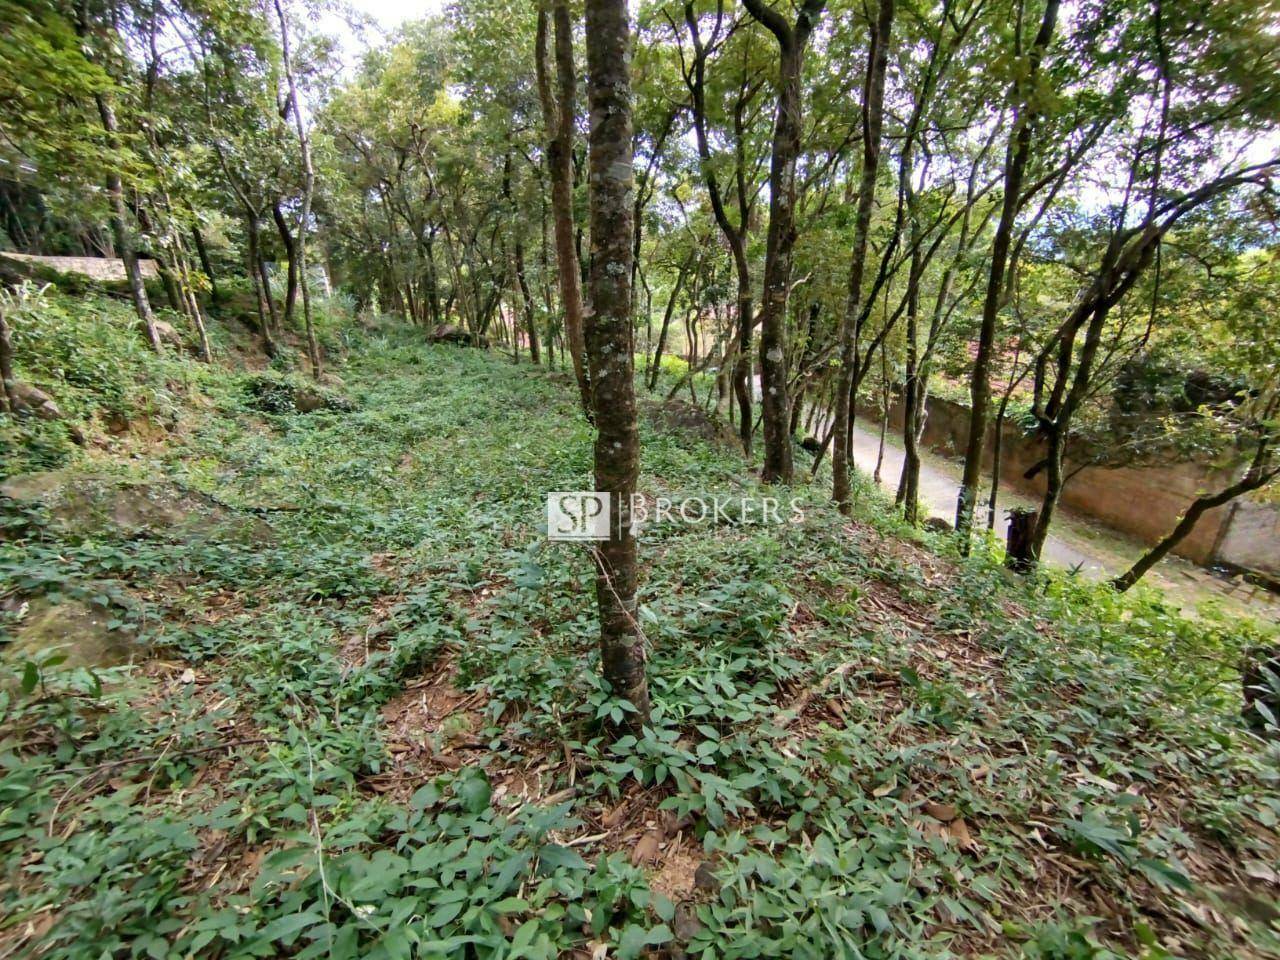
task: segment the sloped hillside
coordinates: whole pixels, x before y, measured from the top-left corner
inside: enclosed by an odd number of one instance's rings
[[[86,383],[65,379],[89,348],[67,345],[67,362],[38,372],[87,440],[66,445],[56,420],[8,431],[0,556],[0,620],[8,637],[0,754],[0,956],[611,957],[1280,956],[1277,755],[1241,723],[1235,665],[1251,629],[1209,621],[1192,626],[1151,600],[1123,600],[1071,580],[1020,581],[984,555],[959,561],[944,542],[903,529],[868,485],[851,522],[826,507],[825,487],[801,491],[804,522],[653,523],[643,533],[641,604],[654,703],[654,729],[609,746],[601,722],[620,707],[599,688],[591,553],[544,540],[544,493],[589,487],[591,435],[568,379],[477,350],[427,346],[406,328],[348,334],[346,361],[318,401],[298,403],[300,382],[287,373],[239,373],[130,353]],[[763,495],[735,453],[650,410],[643,426],[645,495]],[[90,336],[112,345],[111,308],[89,305],[79,315]]]

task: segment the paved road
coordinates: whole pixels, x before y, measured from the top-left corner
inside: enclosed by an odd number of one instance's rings
[[[1059,507],[1045,549],[1045,561],[1062,567],[1079,569],[1084,575],[1099,579],[1123,572],[1145,549],[1143,545],[1082,515]],[[1280,597],[1237,578],[1225,578],[1178,558],[1162,560],[1142,581],[1162,588],[1168,597],[1190,612],[1199,601],[1218,597],[1229,611],[1270,618],[1280,614]],[[961,473],[960,464],[925,451],[922,456],[920,483],[920,507],[930,515],[953,520]],[[877,426],[860,421],[855,423],[854,456],[858,468],[870,475],[876,464],[879,441]],[[905,454],[891,430],[886,443],[880,483],[889,491],[895,491]],[[997,516],[997,529],[1003,535],[1006,511],[1015,506],[1036,507],[1036,503],[1002,485]],[[989,487],[989,477],[978,512],[984,523],[986,515],[985,497]]]

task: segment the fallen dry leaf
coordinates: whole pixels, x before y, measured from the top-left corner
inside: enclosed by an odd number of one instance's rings
[[[659,856],[659,847],[662,837],[660,832],[656,830],[650,830],[643,835],[633,848],[630,859],[634,865],[655,864]]]
[[[946,825],[946,829],[949,836],[961,850],[970,851],[976,849],[977,843],[970,833],[966,823],[961,817]]]
[[[927,801],[924,805],[924,812],[929,816],[939,821],[948,822],[956,820],[959,815],[957,809],[954,805]]]

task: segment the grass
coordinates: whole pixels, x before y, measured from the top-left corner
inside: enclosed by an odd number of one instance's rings
[[[158,362],[187,371],[172,433],[102,439],[65,457],[72,470],[171,480],[271,522],[269,540],[84,537],[62,530],[41,512],[7,510],[12,539],[0,542],[3,626],[20,631],[19,602],[49,596],[100,601],[139,646],[139,665],[87,672],[53,662],[13,663],[0,699],[0,858],[4,863],[0,955],[61,956],[517,957],[683,955],[720,957],[1277,957],[1277,752],[1240,723],[1235,660],[1263,629],[1223,618],[1190,624],[1153,597],[1127,599],[1067,578],[1013,579],[987,553],[960,561],[945,543],[903,528],[867,483],[852,521],[830,511],[820,488],[800,489],[806,521],[796,525],[651,526],[644,534],[641,606],[654,704],[653,730],[610,744],[601,725],[619,707],[598,682],[591,560],[581,547],[544,541],[543,493],[589,486],[591,436],[566,379],[472,350],[426,346],[408,329],[346,334],[342,379],[354,409],[275,414],[256,405],[252,376],[138,355],[113,375],[135,379]],[[645,418],[643,492],[763,495],[736,454]],[[95,391],[87,389],[76,412],[93,423]]]

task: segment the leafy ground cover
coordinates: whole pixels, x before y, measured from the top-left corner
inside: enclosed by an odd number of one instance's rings
[[[61,454],[57,465],[104,481],[164,480],[268,526],[267,532],[75,529],[40,505],[5,504],[0,556],[4,628],[16,637],[35,602],[95,604],[140,653],[136,667],[72,668],[54,652],[10,663],[0,699],[0,856],[3,860],[2,956],[593,957],[1280,956],[1277,753],[1241,723],[1235,661],[1265,628],[1225,621],[1186,622],[1152,596],[1125,600],[1069,578],[1013,579],[987,554],[959,560],[942,541],[903,528],[868,484],[850,521],[803,488],[804,523],[653,524],[644,532],[642,604],[654,703],[654,729],[610,744],[603,726],[622,709],[597,681],[592,559],[583,547],[544,541],[544,492],[589,487],[590,437],[567,379],[474,350],[425,346],[413,331],[384,328],[347,335],[341,402],[307,412],[263,400],[262,373],[235,375],[170,359],[174,417],[162,435],[134,431]],[[643,423],[645,494],[763,494],[732,450],[693,435],[654,406]],[[89,387],[78,410],[93,417]]]

